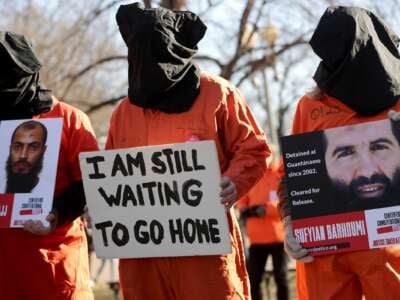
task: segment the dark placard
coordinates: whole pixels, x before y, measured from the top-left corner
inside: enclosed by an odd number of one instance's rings
[[[400,153],[400,132],[399,125],[389,120],[383,120],[329,129],[322,131],[283,137],[281,141],[289,200],[293,222],[294,237],[314,255],[388,246],[399,243],[400,237]]]

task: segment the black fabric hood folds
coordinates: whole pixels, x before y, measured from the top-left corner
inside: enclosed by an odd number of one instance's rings
[[[199,69],[193,62],[193,57],[197,50],[197,44],[204,36],[206,27],[196,15],[190,12],[182,11],[172,11],[164,8],[146,9],[139,3],[120,5],[116,17],[120,32],[128,48],[129,78],[129,89],[128,93],[130,102],[141,107],[156,109],[169,113],[177,113],[187,111],[195,100],[199,93],[200,75]]]
[[[50,110],[52,103],[51,92],[41,87],[39,81],[39,72],[41,65],[35,54],[29,41],[22,35],[5,31],[0,31],[0,60],[1,64],[0,73],[0,120],[30,118],[34,115],[40,114]]]
[[[323,15],[310,41],[313,51],[322,59],[314,75],[314,79],[319,87],[329,95],[336,98],[361,115],[374,115],[394,105],[400,97],[400,57],[397,49],[399,42],[399,37],[391,30],[377,17],[372,13],[362,8],[352,7],[334,6],[328,8]]]

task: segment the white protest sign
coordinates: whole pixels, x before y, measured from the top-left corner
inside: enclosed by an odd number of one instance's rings
[[[220,170],[214,141],[203,141],[186,143],[113,150],[81,153],[80,161],[86,197],[92,224],[94,244],[97,255],[104,258],[118,257],[123,258],[213,255],[231,253],[231,246],[226,213],[219,196]]]

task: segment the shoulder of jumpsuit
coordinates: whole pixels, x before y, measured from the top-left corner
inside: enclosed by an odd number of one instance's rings
[[[65,118],[68,114],[72,112],[73,107],[59,100],[54,96],[52,94],[52,105],[50,111],[38,115],[39,118],[59,118],[61,117],[65,119]]]
[[[135,109],[135,108],[139,109],[141,108],[137,106],[130,103],[128,96],[125,96],[115,107],[113,111],[113,113],[117,111],[122,109],[129,108]]]
[[[136,114],[141,111],[144,111],[144,109],[140,107],[130,103],[128,96],[125,96],[114,108],[111,114],[110,121],[110,123],[121,121],[121,117],[124,116],[131,116],[133,112],[134,113]]]
[[[321,101],[323,106],[319,105],[315,106],[306,106],[302,109],[308,111],[309,116],[312,120],[308,123],[305,124],[309,125],[305,128],[304,132],[309,132],[344,126],[373,121],[382,120],[386,118],[389,110],[393,110],[400,111],[400,100],[393,106],[375,115],[369,116],[363,116],[358,114],[339,100],[326,95],[321,99],[316,101]],[[308,103],[312,103],[315,99],[309,97]]]
[[[231,83],[227,80],[217,75],[211,74],[203,70],[201,73],[200,89],[200,93],[198,98],[206,100],[208,106],[212,103],[218,108],[222,104],[226,103],[228,96],[233,93],[237,93],[241,96],[239,90]],[[242,97],[237,97],[240,98],[244,99]]]
[[[321,130],[329,128],[337,127],[349,122],[357,116],[357,114],[347,106],[337,99],[324,94],[318,99],[306,94],[300,100],[297,106],[293,127],[292,134],[299,134]]]
[[[200,92],[197,98],[189,112],[207,109],[217,110],[222,103],[226,102],[226,97],[236,89],[229,81],[217,75],[214,75],[205,71],[201,71],[200,82]],[[111,118],[111,123],[116,122],[122,122],[122,117],[130,115],[130,112],[136,115],[144,113],[145,109],[137,106],[130,103],[127,95],[116,107],[113,112]],[[162,112],[156,112],[163,114]]]
[[[42,113],[33,117],[34,118],[44,119],[47,118],[63,118],[63,131],[65,127],[64,122],[65,124],[65,112],[63,108],[62,107],[62,102],[58,100],[55,96],[52,95],[52,102],[51,109],[47,112]]]

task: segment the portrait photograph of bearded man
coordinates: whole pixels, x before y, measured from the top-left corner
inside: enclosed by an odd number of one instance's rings
[[[324,130],[322,137],[326,167],[331,186],[332,195],[334,199],[340,199],[346,212],[400,205],[400,126],[399,121],[383,120]]]
[[[5,193],[31,193],[38,183],[43,166],[43,158],[46,151],[47,129],[43,124],[37,121],[31,120],[22,123],[16,127],[12,135],[9,149],[9,153],[6,165],[6,184]]]

